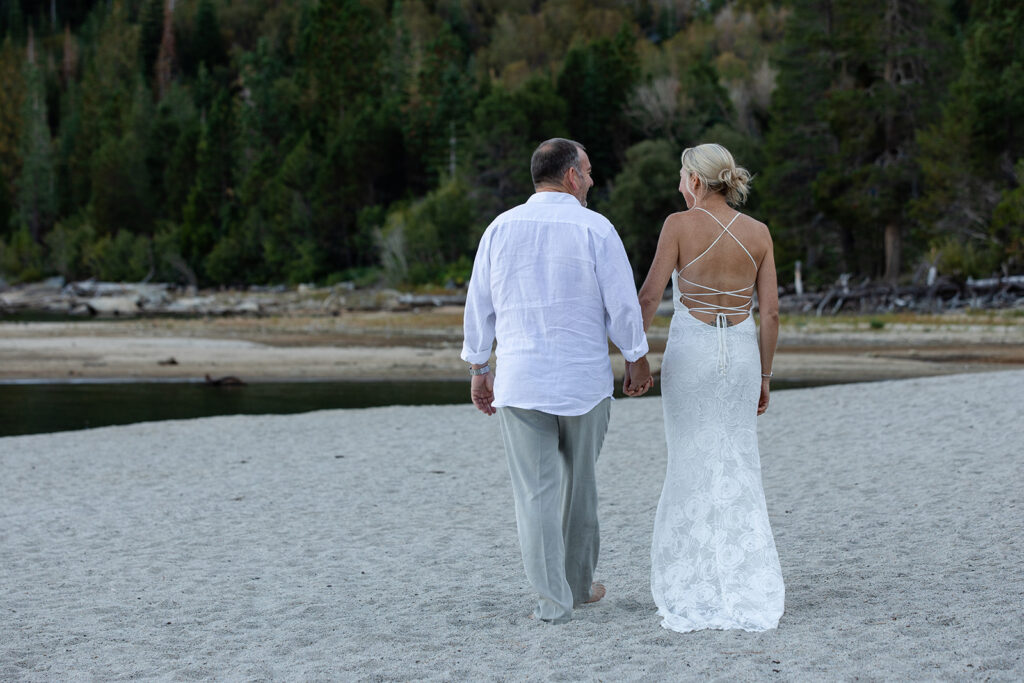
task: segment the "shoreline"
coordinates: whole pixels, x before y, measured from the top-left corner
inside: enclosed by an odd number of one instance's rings
[[[449,306],[405,312],[350,312],[337,316],[306,316],[131,319],[64,322],[0,322],[0,380],[66,380],[201,381],[205,374],[238,376],[249,382],[289,381],[462,380],[467,376],[460,356],[462,307]],[[827,382],[866,381],[1024,368],[1024,316],[1000,314],[980,316],[894,316],[876,330],[866,318],[823,318],[786,316],[781,326],[774,370],[777,378],[798,381]],[[657,373],[668,332],[666,318],[657,318],[649,333],[652,369]],[[610,348],[613,373],[621,379],[625,366],[620,355]]]

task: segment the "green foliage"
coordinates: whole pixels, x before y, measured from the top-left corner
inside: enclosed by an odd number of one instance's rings
[[[165,0],[144,0],[140,16],[139,56],[138,60],[142,76],[148,82],[154,77],[157,58],[163,33],[164,11]]]
[[[629,129],[622,107],[634,85],[638,72],[638,62],[631,30],[624,24],[613,40],[605,38],[574,46],[568,53],[558,78],[558,93],[567,103],[570,136],[586,146],[597,178],[609,178],[619,169],[621,157],[629,143],[628,135]]]
[[[374,99],[381,86],[375,74],[382,54],[381,23],[375,12],[356,0],[324,0],[316,4],[303,28],[300,53],[311,88],[311,93],[325,123],[332,122],[337,113],[360,107],[363,100]]]
[[[676,145],[666,140],[651,140],[638,143],[628,150],[622,171],[615,177],[607,211],[608,216],[621,236],[638,282],[644,277],[654,257],[662,224],[668,215],[683,209],[683,200],[678,191],[679,177],[679,159]]]
[[[529,159],[536,146],[545,139],[568,136],[566,103],[559,97],[549,79],[537,77],[528,81],[512,93],[500,86],[494,86],[476,105],[470,130],[470,142],[473,153],[470,162],[473,176],[478,179],[473,189],[485,225],[496,214],[525,200],[533,191],[529,168]]]
[[[33,240],[38,242],[55,220],[57,207],[56,184],[51,136],[49,128],[43,76],[39,67],[32,60],[26,60],[24,70],[25,95],[23,101],[19,148],[21,163],[21,171],[16,183],[16,219],[20,225],[26,226]]]
[[[352,283],[353,286],[361,289],[376,286],[381,281],[382,275],[381,269],[377,267],[356,267],[332,273],[326,278],[324,284],[329,287],[346,282]]]
[[[448,169],[451,146],[464,129],[472,110],[471,105],[475,85],[466,70],[461,43],[445,24],[440,34],[426,46],[423,63],[404,109],[403,132],[410,158],[418,168],[411,170],[413,184],[424,187],[437,180]]]
[[[778,89],[773,98],[771,131],[768,136],[765,182],[765,204],[774,227],[779,230],[783,261],[802,257],[809,270],[831,265],[847,271],[896,280],[912,220],[909,209],[921,184],[916,131],[934,118],[939,91],[928,86],[928,77],[945,67],[945,41],[934,28],[943,21],[943,5],[934,0],[904,0],[889,5],[879,2],[832,6],[811,2],[795,2],[782,48]]]
[[[0,20],[0,257],[7,277],[152,277],[196,285],[389,279],[406,284],[464,282],[479,234],[495,215],[530,196],[529,156],[539,142],[552,137],[574,137],[588,148],[597,183],[590,202],[619,226],[639,274],[647,269],[664,215],[682,206],[676,190],[679,151],[700,142],[720,142],[756,176],[748,211],[769,220],[783,279],[800,258],[806,283],[829,282],[841,271],[877,276],[934,248],[944,268],[977,275],[1021,267],[1024,70],[1023,10],[1010,0],[947,3],[942,0],[871,0],[867,3],[749,0],[692,3],[539,1],[429,2],[422,0],[178,0],[173,17],[174,47],[156,69],[163,33],[164,0],[58,3],[59,26],[50,26],[46,9],[23,16],[24,2],[3,3]]]
[[[197,9],[194,43],[193,58],[197,64],[204,64],[211,69],[223,63],[226,59],[226,52],[215,7],[212,0],[200,0]]]
[[[1020,171],[1014,172],[1014,164],[1024,156],[1024,134],[1019,123],[1024,119],[1024,7],[1005,0],[987,0],[971,5],[971,16],[963,46],[963,69],[952,84],[939,121],[922,129],[918,137],[922,153],[919,158],[926,189],[921,199],[913,204],[914,216],[926,226],[921,238],[946,246],[956,240],[965,244],[964,272],[975,271],[992,260],[1020,264],[1020,248],[1011,228],[1015,191],[1019,185]]]
[[[8,240],[0,240],[0,274],[13,283],[38,280],[46,274],[45,257],[42,246],[34,240],[27,225],[23,224],[9,236]]]
[[[1016,187],[1004,191],[1000,202],[995,208],[993,213],[992,232],[993,240],[1007,261],[1007,265],[1015,272],[1024,267],[1024,159],[1019,159],[1015,168],[1017,183]]]
[[[139,81],[137,90],[135,122],[121,138],[111,136],[104,139],[92,158],[92,200],[90,207],[97,229],[104,234],[126,230],[133,233],[149,232],[153,218],[153,200],[144,140],[150,139],[149,125],[153,113],[147,91]]]
[[[985,244],[977,241],[964,242],[953,237],[947,236],[936,241],[933,247],[934,252],[937,256],[937,266],[940,271],[958,279],[963,280],[969,277],[988,277],[997,271],[1001,253]]]
[[[227,92],[219,91],[201,129],[196,151],[196,174],[184,209],[181,230],[181,254],[197,273],[204,274],[202,263],[220,238],[224,235],[232,217],[233,203],[233,167],[235,131],[232,104]]]
[[[78,217],[58,222],[45,238],[45,244],[49,252],[49,259],[52,270],[69,281],[80,278],[87,278],[90,274],[84,258],[89,246],[96,240],[96,232],[89,221]]]
[[[15,208],[15,181],[19,173],[21,162],[19,147],[20,130],[22,121],[22,102],[24,95],[23,69],[21,54],[8,37],[0,45],[0,235],[6,234]]]
[[[467,186],[458,179],[452,179],[413,205],[400,206],[389,212],[377,234],[377,242],[381,261],[388,279],[395,283],[405,281],[412,284],[443,283],[450,279],[465,279],[466,256],[483,230],[475,231],[475,215]]]
[[[113,235],[107,234],[100,237],[95,241],[85,246],[82,256],[83,265],[91,275],[103,280],[118,281],[135,281],[143,279],[152,267],[151,246],[150,241],[146,236],[135,235],[128,231],[120,231]]]

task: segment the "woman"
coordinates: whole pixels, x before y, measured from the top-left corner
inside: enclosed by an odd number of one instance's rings
[[[656,516],[652,549],[652,591],[664,628],[682,632],[708,628],[759,631],[776,627],[784,606],[784,585],[763,495],[755,419],[768,408],[772,364],[778,333],[778,298],[771,237],[765,225],[730,208],[745,201],[750,176],[720,144],[705,144],[683,151],[679,187],[689,210],[668,216],[663,226],[655,257],[640,294],[645,329],[649,327],[668,280],[672,279],[675,309],[661,371],[664,417],[668,450],[667,473]],[[751,309],[756,291],[761,319],[759,347]]]

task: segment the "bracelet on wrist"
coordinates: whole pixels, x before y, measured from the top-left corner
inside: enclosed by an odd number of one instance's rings
[[[476,376],[488,374],[490,371],[489,365],[485,364],[479,368],[470,368],[470,376]]]
[[[773,377],[773,372],[770,372],[766,374],[765,373],[761,373],[761,377],[765,379],[769,379]]]

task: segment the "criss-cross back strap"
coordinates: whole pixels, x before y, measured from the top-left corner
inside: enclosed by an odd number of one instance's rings
[[[725,291],[705,286],[691,281],[679,275],[679,279],[694,287],[706,290],[702,292],[681,293],[681,298],[688,302],[697,305],[687,305],[688,309],[695,312],[712,313],[722,313],[726,315],[742,315],[748,313],[751,305],[754,285],[752,284],[740,289]],[[707,301],[698,297],[716,296],[723,295],[733,297],[739,300],[739,306],[728,306]]]
[[[700,210],[708,215],[722,228],[722,232],[716,238],[703,252],[688,263],[679,271],[681,272],[701,258],[713,248],[726,233],[741,247],[748,256],[756,269],[757,264],[754,258],[743,244],[729,229],[741,213],[737,212],[727,225],[723,223],[709,211],[700,207],[695,207],[696,210]]]

